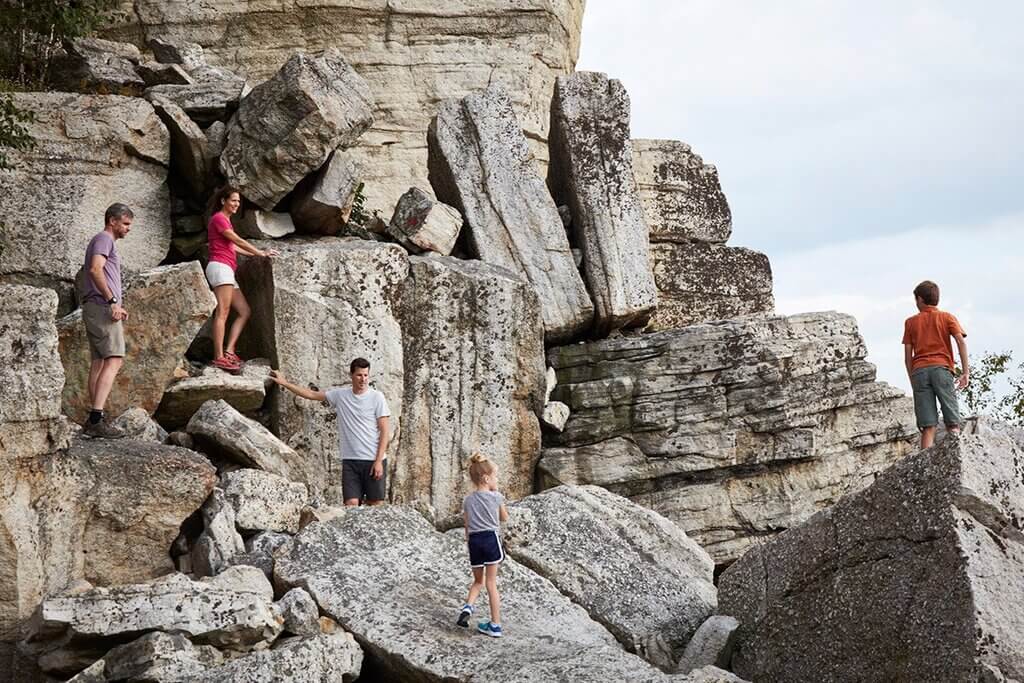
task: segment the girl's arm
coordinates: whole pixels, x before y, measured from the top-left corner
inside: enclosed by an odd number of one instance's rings
[[[506,505],[502,503],[499,509],[499,521],[504,522],[508,520],[509,514]]]

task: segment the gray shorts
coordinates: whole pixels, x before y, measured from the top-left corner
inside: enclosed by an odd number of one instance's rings
[[[345,500],[356,499],[362,501],[364,498],[369,501],[383,501],[386,497],[387,458],[383,462],[383,473],[381,479],[373,479],[372,474],[373,461],[365,460],[342,459],[342,482],[343,496]]]
[[[946,366],[928,366],[914,371],[911,375],[916,421],[919,429],[936,426],[938,421],[937,400],[942,412],[943,421],[947,427],[955,427],[960,425],[961,421],[955,389],[953,373]]]
[[[125,356],[125,342],[122,321],[115,321],[111,319],[110,305],[87,301],[82,303],[83,319],[85,325],[91,356],[93,360]]]

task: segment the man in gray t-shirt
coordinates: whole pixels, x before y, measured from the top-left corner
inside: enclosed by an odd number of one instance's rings
[[[125,435],[122,431],[108,424],[104,417],[105,404],[125,356],[123,321],[129,317],[123,305],[120,261],[114,241],[128,236],[133,220],[133,211],[124,204],[116,203],[106,209],[104,230],[93,237],[87,246],[83,266],[76,278],[76,291],[80,302],[92,360],[88,384],[89,416],[83,428],[83,434],[94,437],[117,438]]]
[[[278,371],[271,371],[271,377],[277,384],[301,397],[317,401],[326,401],[336,410],[338,427],[339,449],[342,460],[342,487],[345,506],[357,506],[363,501],[368,505],[376,505],[385,501],[387,461],[385,457],[389,441],[389,423],[390,411],[385,397],[381,392],[369,387],[369,361],[357,357],[350,366],[351,387],[335,387],[325,392],[301,387],[290,382]]]

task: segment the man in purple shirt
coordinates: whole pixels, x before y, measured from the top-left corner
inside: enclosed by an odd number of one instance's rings
[[[123,432],[109,424],[104,418],[103,410],[116,376],[122,365],[125,354],[123,323],[129,316],[123,305],[120,262],[114,242],[129,234],[134,215],[129,206],[116,202],[105,211],[105,229],[91,239],[86,250],[84,265],[77,284],[92,359],[88,387],[91,410],[83,432],[92,437],[117,438],[124,436]]]

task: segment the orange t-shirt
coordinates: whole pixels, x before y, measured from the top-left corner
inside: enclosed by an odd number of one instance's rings
[[[903,344],[910,344],[913,350],[912,371],[931,366],[944,366],[953,371],[955,366],[952,350],[951,336],[958,334],[966,336],[956,317],[933,306],[926,306],[922,311],[906,320]]]

